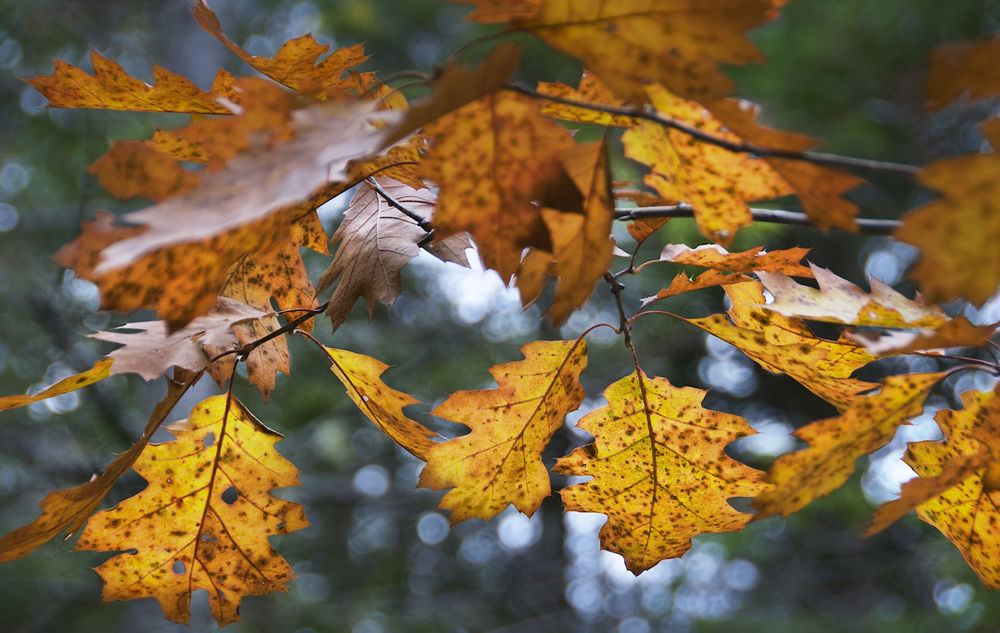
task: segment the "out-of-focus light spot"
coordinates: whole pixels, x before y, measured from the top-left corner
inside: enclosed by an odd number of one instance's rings
[[[484,529],[468,536],[463,539],[458,553],[460,558],[467,563],[474,565],[480,565],[487,562],[498,551],[498,546]]]
[[[600,583],[594,579],[582,579],[570,582],[565,591],[565,596],[568,603],[579,613],[584,616],[597,614],[602,608],[602,588]]]
[[[33,116],[43,113],[45,110],[43,109],[48,100],[32,87],[28,87],[23,90],[19,101],[19,105],[22,111],[27,114]]]
[[[650,633],[650,626],[647,620],[636,616],[632,616],[621,621],[616,629],[617,633]]]
[[[371,615],[359,621],[352,629],[352,633],[383,633],[384,629],[382,625],[375,616]],[[380,612],[377,616],[381,616]]]
[[[443,541],[447,537],[449,530],[449,525],[447,520],[441,515],[435,512],[429,512],[422,515],[417,522],[417,533],[420,540],[429,545],[437,544]]]
[[[538,540],[541,535],[542,529],[541,515],[537,513],[530,519],[524,515],[509,508],[501,519],[497,527],[497,535],[501,543],[510,550],[517,550],[526,548]]]
[[[390,484],[390,479],[388,473],[385,468],[379,465],[373,464],[361,468],[355,475],[352,481],[353,488],[360,494],[371,497],[376,497],[381,496],[387,492]]]
[[[327,580],[323,575],[315,573],[301,573],[296,575],[295,581],[292,585],[292,589],[297,598],[303,602],[316,603],[325,601],[329,596],[329,584]]]
[[[748,591],[757,585],[759,580],[759,573],[757,567],[749,561],[742,559],[736,559],[727,564],[723,570],[723,577],[727,585],[733,589],[740,591]]]
[[[21,61],[23,53],[22,47],[18,41],[14,39],[5,39],[0,45],[0,68],[11,68],[15,66]]]
[[[0,232],[4,232],[12,230],[17,224],[19,220],[19,213],[14,207],[6,203],[0,203]]]
[[[8,195],[13,195],[21,191],[27,187],[30,181],[30,171],[18,163],[10,162],[5,165],[0,171],[0,188]]]
[[[969,605],[974,595],[974,590],[970,585],[965,583],[957,584],[952,579],[941,581],[935,585],[933,592],[935,602],[940,612],[947,615],[959,613],[965,610]]]

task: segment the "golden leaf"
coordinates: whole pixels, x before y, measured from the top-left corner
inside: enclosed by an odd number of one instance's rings
[[[111,375],[113,359],[107,358],[97,361],[91,369],[62,379],[55,383],[31,395],[16,395],[0,397],[0,411],[16,408],[53,397],[63,395],[103,380]]]

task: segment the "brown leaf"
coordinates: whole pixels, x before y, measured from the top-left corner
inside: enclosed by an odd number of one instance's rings
[[[959,316],[940,325],[935,329],[920,329],[915,331],[895,332],[879,337],[870,337],[863,334],[851,334],[852,338],[865,346],[872,355],[903,354],[916,351],[934,350],[955,347],[977,347],[985,344],[997,330],[998,324],[979,326],[973,325],[964,317]]]
[[[989,97],[1000,93],[1000,69],[996,63],[1000,57],[1000,37],[994,37],[990,39],[953,42],[939,45],[932,51],[930,69],[926,80],[925,91],[928,101],[928,107],[935,110],[942,108],[954,99],[964,94],[973,99]]]

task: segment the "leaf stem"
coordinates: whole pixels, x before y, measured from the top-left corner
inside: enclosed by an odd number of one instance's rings
[[[432,229],[429,221],[415,212],[407,208],[396,200],[381,187],[373,178],[369,177],[364,182],[371,188],[391,206],[416,222],[417,225],[427,233],[430,233]]]
[[[300,308],[295,310],[307,312],[305,314],[289,322],[277,329],[260,338],[240,347],[222,352],[214,356],[210,360],[211,364],[222,358],[229,355],[236,355],[239,361],[245,360],[251,352],[261,345],[283,334],[294,330],[300,325],[325,311],[329,304],[329,301],[315,308]]]

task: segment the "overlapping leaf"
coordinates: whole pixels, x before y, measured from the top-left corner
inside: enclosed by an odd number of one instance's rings
[[[626,131],[623,137],[626,155],[651,167],[651,171],[643,180],[665,198],[688,202],[694,209],[696,222],[703,235],[725,246],[730,243],[738,229],[751,223],[752,216],[748,206],[749,201],[773,198],[793,192],[789,184],[764,161],[708,144],[689,135],[645,119]],[[659,115],[690,125],[711,136],[736,143],[741,139],[728,130],[701,105],[676,97],[661,86],[648,86],[646,90],[650,100]]]
[[[402,411],[403,407],[420,402],[409,395],[391,388],[382,381],[381,376],[388,366],[374,358],[348,351],[323,347],[332,363],[331,369],[344,385],[348,395],[368,418],[391,439],[419,459],[427,459],[428,452],[434,445],[431,441],[437,434],[409,418]]]
[[[536,341],[521,348],[525,360],[494,366],[490,371],[498,385],[496,389],[457,392],[433,410],[432,414],[471,427],[469,434],[433,446],[426,456],[427,464],[420,476],[420,486],[436,489],[452,488],[442,499],[440,506],[451,511],[451,523],[475,517],[489,519],[510,505],[530,516],[550,493],[549,474],[542,461],[542,452],[566,415],[580,405],[584,395],[578,379],[587,362],[585,342],[579,341]]]
[[[817,498],[828,494],[846,482],[854,470],[856,460],[886,445],[893,437],[898,427],[920,413],[931,388],[947,375],[942,372],[893,376],[884,380],[878,393],[855,398],[842,415],[814,422],[795,431],[795,435],[810,445],[805,449],[780,457],[769,470],[768,480],[773,486],[754,500],[754,506],[759,510],[758,519],[778,514],[786,516],[799,510]]]
[[[98,382],[110,376],[113,359],[105,358],[96,362],[92,368],[74,375],[66,377],[47,387],[29,395],[16,395],[0,397],[0,411],[12,409],[53,397],[63,395]]]
[[[756,281],[725,286],[725,290],[733,305],[727,315],[718,314],[703,318],[686,320],[736,347],[766,370],[786,374],[814,393],[842,410],[847,408],[858,393],[878,385],[849,377],[854,371],[876,359],[863,346],[845,336],[835,341],[816,337],[801,320],[787,317],[764,309],[763,286]]]
[[[762,55],[746,36],[746,32],[777,16],[775,7],[783,3],[770,0],[701,0],[695,4],[687,0],[620,0],[612,3],[593,0],[540,0],[536,2],[499,3],[494,0],[461,0],[481,7],[472,17],[489,22],[509,20],[511,29],[530,32],[553,47],[578,58],[618,95],[632,102],[641,103],[648,100],[642,88],[648,82],[660,83],[684,98],[704,101],[724,96],[733,90],[734,84],[720,71],[719,64],[744,64],[763,60]]]
[[[911,443],[905,460],[921,477],[903,485],[900,499],[883,506],[877,511],[869,533],[883,528],[915,507],[920,518],[934,526],[953,542],[984,584],[995,589],[1000,589],[1000,569],[996,566],[1000,552],[1000,535],[995,528],[1000,516],[1000,451],[997,438],[1000,431],[1000,398],[996,390],[987,393],[970,391],[963,394],[964,410],[940,410],[935,418],[945,435],[945,442],[930,441]]]
[[[942,160],[929,165],[920,172],[919,178],[925,185],[941,194],[940,198],[921,206],[903,216],[902,225],[894,234],[896,238],[921,248],[921,254],[910,275],[918,282],[930,301],[942,301],[962,296],[978,304],[983,303],[1000,288],[1000,249],[995,247],[1000,240],[1000,215],[996,212],[1000,199],[1000,180],[996,176],[1000,168],[1000,154],[981,154]]]
[[[551,251],[551,240],[538,206],[538,201],[549,201],[552,187],[565,182],[560,161],[561,154],[574,146],[567,130],[540,115],[536,101],[516,94],[502,92],[479,99],[433,122],[424,129],[432,145],[421,164],[421,175],[439,185],[438,202],[433,223],[437,240],[463,231],[472,234],[485,265],[496,270],[506,281],[517,271],[523,248],[534,247]]]
[[[781,272],[758,271],[757,276],[775,300],[763,307],[786,316],[864,326],[915,328],[936,328],[946,323],[950,319],[939,307],[908,299],[886,284],[875,278],[871,278],[872,294],[866,293],[854,284],[825,269],[809,264],[819,285],[819,289],[799,284]]]
[[[286,590],[294,572],[285,560],[269,545],[268,537],[297,530],[309,525],[299,504],[274,498],[271,489],[299,485],[296,468],[274,449],[281,435],[260,423],[237,399],[220,394],[196,404],[188,419],[167,426],[177,440],[148,446],[132,466],[148,483],[145,489],[111,509],[92,516],[80,539],[76,549],[122,552],[95,569],[104,579],[104,601],[155,597],[169,620],[186,624],[189,620],[191,592],[200,589],[208,591],[212,615],[221,626],[239,620],[238,609],[242,597]]]
[[[578,449],[558,461],[555,470],[568,475],[593,477],[588,481],[567,487],[560,492],[567,510],[607,514],[608,520],[600,532],[602,547],[623,555],[628,569],[637,574],[666,558],[678,557],[691,547],[691,537],[703,533],[741,530],[752,517],[734,510],[726,500],[733,497],[753,497],[765,490],[760,472],[727,456],[723,450],[730,442],[755,432],[742,417],[702,408],[705,391],[687,387],[676,388],[665,379],[636,372],[609,386],[603,394],[609,404],[583,417],[577,426],[595,436],[595,443]]]
[[[962,316],[951,319],[935,329],[918,329],[914,331],[897,331],[878,337],[872,337],[866,334],[851,334],[852,338],[865,346],[870,353],[875,355],[900,354],[917,351],[935,350],[953,347],[978,347],[986,343],[997,330],[998,324],[980,326],[974,325]]]
[[[947,43],[936,47],[932,53],[931,64],[925,87],[929,107],[939,109],[961,95],[966,94],[972,98],[980,98],[1000,94],[1000,68],[995,61],[1000,58],[1000,37],[990,39]]]
[[[334,329],[344,322],[357,299],[364,296],[370,315],[377,301],[390,306],[401,292],[400,270],[419,253],[418,243],[428,235],[413,219],[394,206],[390,199],[422,218],[431,220],[436,197],[430,190],[418,190],[389,178],[376,178],[376,182],[389,198],[384,197],[374,186],[362,185],[352,199],[330,243],[339,245],[332,261],[317,283],[317,292],[321,292],[337,282],[327,312]],[[460,232],[434,244],[435,254],[467,266],[464,249],[472,247],[466,234]]]

